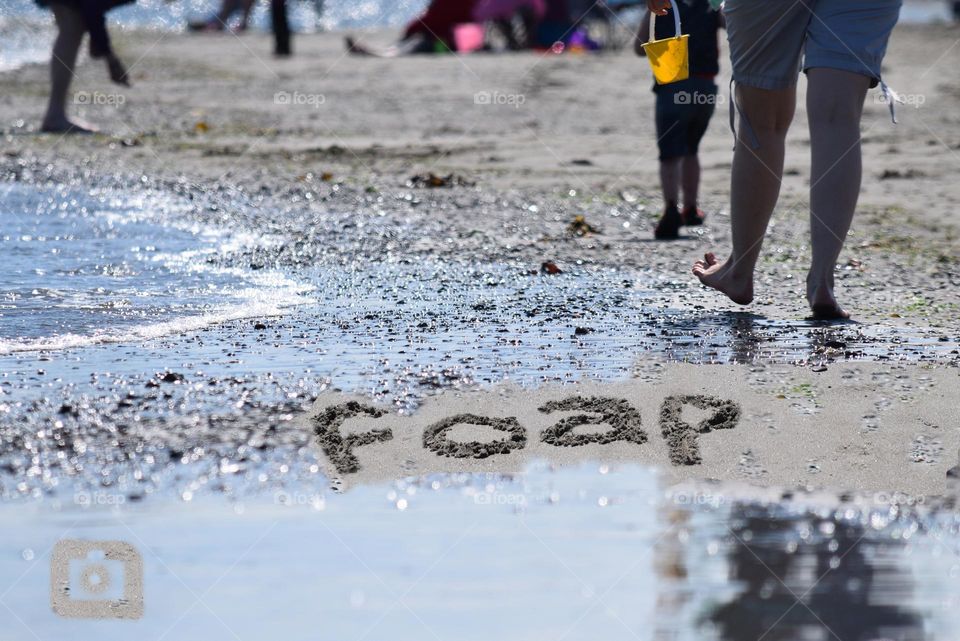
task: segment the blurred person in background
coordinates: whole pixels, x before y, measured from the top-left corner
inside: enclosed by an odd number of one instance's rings
[[[204,20],[188,22],[187,26],[190,31],[222,31],[228,29],[230,21],[234,14],[240,12],[240,21],[236,31],[241,32],[248,30],[249,20],[255,0],[223,0],[219,9],[214,15]]]
[[[664,203],[664,211],[655,229],[655,238],[659,240],[678,239],[681,226],[697,226],[703,223],[705,215],[698,207],[700,175],[699,144],[714,113],[718,89],[714,79],[719,72],[719,55],[718,34],[723,22],[722,14],[712,9],[708,0],[677,0],[683,33],[689,35],[689,79],[664,85],[654,84],[653,90],[656,95],[655,116],[661,186]],[[650,40],[650,11],[644,10],[635,42],[635,52],[640,56],[646,56],[642,45]],[[655,40],[666,39],[675,35],[673,21],[660,19],[655,24]]]
[[[40,6],[49,8],[53,11],[57,27],[57,35],[52,49],[51,66],[51,89],[46,112],[41,127],[42,132],[61,133],[93,133],[94,129],[90,125],[70,119],[66,113],[67,96],[75,71],[75,65],[84,34],[89,32],[90,38],[89,44],[91,57],[105,62],[111,81],[123,86],[129,86],[126,68],[113,51],[106,23],[106,13],[115,7],[133,2],[133,0],[36,0]]]

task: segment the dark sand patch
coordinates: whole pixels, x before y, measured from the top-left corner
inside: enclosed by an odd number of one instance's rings
[[[733,429],[740,419],[741,409],[737,403],[703,395],[685,395],[683,396],[671,396],[664,400],[660,414],[660,422],[663,435],[670,445],[671,462],[678,465],[693,465],[701,462],[700,450],[696,440],[699,433],[707,433],[715,429]],[[682,418],[683,406],[688,404],[702,410],[712,410],[711,414],[693,427]]]
[[[526,433],[514,417],[494,418],[469,414],[459,414],[441,420],[427,427],[423,436],[424,447],[440,455],[455,458],[471,458],[482,459],[497,454],[505,454],[523,448],[527,441]],[[459,442],[450,439],[447,435],[456,426],[461,424],[487,426],[497,431],[505,432],[508,437],[488,442],[474,441]]]
[[[564,418],[541,433],[541,440],[545,443],[553,445],[574,447],[592,443],[606,444],[621,441],[643,444],[647,441],[647,433],[641,428],[642,422],[641,415],[624,399],[605,397],[584,398],[579,396],[574,396],[558,401],[552,401],[540,407],[539,412],[545,412],[582,410],[591,412],[597,415],[580,414]],[[609,430],[597,433],[574,433],[576,427],[595,424],[605,423],[611,426]]]
[[[339,474],[347,474],[359,471],[359,464],[353,450],[358,447],[392,439],[394,434],[388,429],[375,429],[362,433],[342,434],[340,428],[347,419],[363,414],[376,418],[385,415],[385,410],[361,404],[354,400],[340,405],[329,407],[313,418],[317,440],[326,456]]]

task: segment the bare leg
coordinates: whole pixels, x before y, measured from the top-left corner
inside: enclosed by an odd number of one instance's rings
[[[682,219],[678,207],[681,176],[681,157],[660,160],[660,177],[664,203],[664,210],[654,230],[654,237],[658,240],[674,240],[679,238],[679,231],[682,225]]]
[[[700,179],[700,163],[697,155],[689,155],[682,158],[682,186],[684,210],[696,210],[698,202],[698,191]]]
[[[248,29],[249,19],[253,9],[254,0],[242,0],[240,4],[241,10],[241,19],[239,27],[239,31],[245,31]]]
[[[239,0],[223,0],[220,8],[216,14],[214,19],[210,23],[209,28],[216,30],[226,29],[232,16],[240,8],[240,4]]]
[[[769,90],[737,85],[737,102],[761,145],[758,149],[752,149],[742,117],[735,149],[731,181],[731,218],[733,249],[729,260],[721,262],[710,252],[694,265],[693,272],[703,284],[721,291],[737,304],[747,304],[753,301],[753,275],[769,220],[778,199],[782,176],[785,149],[784,141],[795,110],[796,86],[778,90]]]
[[[679,197],[681,177],[681,158],[672,158],[660,161],[660,176],[663,198],[666,207],[676,207],[679,201]]]
[[[811,140],[811,172],[810,203],[812,260],[807,279],[807,297],[815,318],[848,318],[849,314],[838,305],[834,296],[834,270],[854,215],[861,183],[860,119],[869,81],[866,76],[844,71],[815,67],[808,72],[807,107]]]
[[[58,29],[58,33],[53,48],[51,62],[51,89],[47,109],[40,129],[46,132],[64,132],[89,133],[89,129],[70,120],[66,113],[66,103],[71,82],[73,78],[77,56],[85,32],[85,28],[81,14],[76,10],[61,3],[53,3],[52,5]]]
[[[286,0],[271,0],[270,5],[270,9],[274,38],[274,56],[285,57],[292,55],[291,44],[291,32],[287,14]]]

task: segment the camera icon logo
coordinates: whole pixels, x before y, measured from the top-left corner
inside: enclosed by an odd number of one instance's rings
[[[682,105],[691,104],[692,100],[691,99],[692,97],[690,92],[684,91],[679,91],[674,95],[675,104]]]
[[[130,544],[120,541],[92,541],[65,539],[58,542],[54,548],[51,559],[51,607],[56,614],[69,618],[122,619],[140,619],[143,614],[143,560],[138,551]]]

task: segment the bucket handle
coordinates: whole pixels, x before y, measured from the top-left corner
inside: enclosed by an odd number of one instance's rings
[[[675,37],[678,38],[681,36],[681,25],[679,11],[677,5],[676,0],[670,0],[672,9],[670,10],[673,14],[675,27]],[[650,17],[650,26],[648,43],[656,40],[655,27],[655,20],[657,15],[651,12]]]

